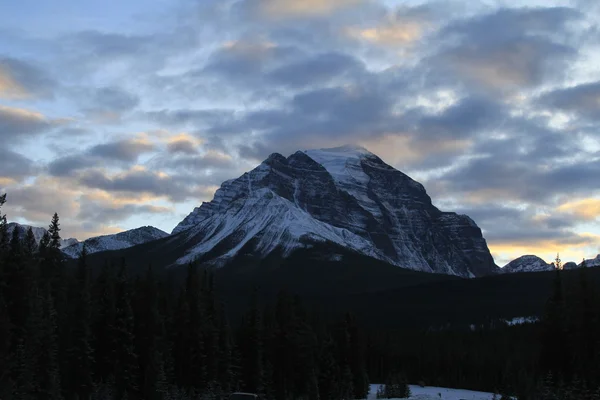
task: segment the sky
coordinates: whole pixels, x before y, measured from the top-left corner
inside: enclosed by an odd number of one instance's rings
[[[524,254],[535,254],[551,262],[559,251],[563,260],[579,261],[600,254],[600,4],[594,0],[469,1],[311,0],[134,0],[123,2],[64,0],[22,0],[0,3],[0,193],[7,192],[5,211],[11,221],[47,226],[54,211],[61,215],[62,237],[86,238],[151,224],[168,232],[195,207],[210,199],[221,183],[255,167],[271,153],[291,154],[297,150],[352,144],[362,145],[423,184],[439,209],[468,214],[481,227],[498,266]]]

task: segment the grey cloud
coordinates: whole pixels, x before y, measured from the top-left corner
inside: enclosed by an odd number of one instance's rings
[[[593,119],[600,119],[600,82],[593,82],[556,90],[542,96],[539,100],[542,106],[549,107],[553,109],[562,110],[569,112],[574,112]]]
[[[558,240],[564,243],[578,244],[590,242],[589,238],[582,237],[575,232],[574,228],[579,221],[569,215],[558,214],[545,217],[536,216],[534,208],[516,209],[498,203],[492,203],[488,205],[458,209],[459,212],[470,216],[485,232],[486,240],[496,243],[523,244],[534,244],[546,240]]]
[[[0,148],[0,177],[10,178],[18,181],[35,174],[38,172],[32,160],[29,159],[21,154],[12,151],[4,148]]]
[[[417,126],[416,128],[420,133],[429,138],[440,138],[445,136],[457,139],[470,136],[483,130],[491,131],[500,124],[507,118],[505,107],[501,104],[482,97],[467,97],[456,104],[447,108],[439,115],[422,115],[416,122]]]
[[[600,162],[583,160],[570,164],[563,164],[549,157],[545,159],[530,159],[527,154],[520,154],[516,148],[513,155],[504,157],[500,154],[495,153],[491,156],[473,159],[461,166],[454,169],[432,184],[434,185],[443,184],[445,194],[459,193],[463,196],[487,191],[490,198],[498,198],[542,204],[551,204],[556,195],[561,194],[572,196],[591,194],[596,188],[600,187]]]
[[[105,122],[110,122],[119,121],[123,115],[132,110],[139,104],[139,97],[122,89],[114,87],[103,87],[90,91],[85,91],[79,94],[83,106],[81,110],[91,118]]]
[[[91,148],[88,152],[90,155],[100,157],[106,159],[110,159],[127,162],[135,162],[141,154],[153,151],[154,149],[154,145],[148,142],[128,139],[130,140],[121,140],[97,145]]]
[[[174,177],[169,176],[165,177],[149,171],[132,171],[111,177],[106,175],[103,171],[97,170],[87,170],[82,173],[79,178],[80,183],[89,187],[100,189],[111,192],[144,193],[167,197],[173,201],[182,201],[191,196],[191,188],[189,182],[183,182]]]
[[[182,169],[197,172],[207,168],[224,169],[235,167],[235,164],[232,158],[211,153],[207,153],[202,155],[184,155],[164,160],[158,164],[163,167],[178,170]]]
[[[35,65],[25,61],[8,57],[0,57],[0,97],[16,98],[41,97],[51,97],[57,85],[42,69]],[[17,87],[9,88],[3,93],[1,83],[3,75]]]
[[[160,207],[149,205],[127,204],[106,204],[97,202],[84,196],[80,200],[80,211],[76,218],[86,221],[95,222],[100,221],[104,224],[118,222],[135,215],[146,214],[163,214],[170,211],[164,207]]]
[[[142,118],[147,117],[159,123],[175,127],[187,126],[204,127],[223,124],[235,117],[236,113],[234,110],[216,109],[175,109],[173,110],[166,110],[150,111],[140,116]]]
[[[49,119],[38,113],[22,109],[7,107],[0,105],[0,137],[9,142],[16,142],[31,136],[45,132],[64,123],[65,121]]]
[[[332,79],[348,73],[361,73],[364,69],[364,65],[353,57],[346,54],[335,52],[331,52],[316,55],[308,59],[293,63],[277,68],[269,73],[268,77],[275,82],[294,87],[300,87],[310,85],[315,85],[325,83]]]
[[[63,157],[58,158],[50,162],[47,167],[48,171],[51,175],[60,177],[63,176],[68,176],[79,170],[92,167],[97,164],[94,159],[88,156],[81,154],[76,155],[71,155]]]
[[[189,140],[179,140],[172,142],[168,143],[167,148],[168,152],[174,154],[179,154],[177,153],[191,155],[199,153],[194,142]]]
[[[513,90],[538,85],[548,78],[557,78],[564,74],[569,60],[573,59],[577,52],[573,44],[569,44],[568,23],[582,16],[575,9],[558,8],[500,9],[494,13],[452,23],[441,31],[437,39],[445,43],[439,53],[431,58],[430,62],[436,65],[436,69],[450,73],[449,80],[454,76],[461,76],[469,85],[470,90],[476,89],[472,84],[482,84],[495,90]]]
[[[56,158],[48,164],[47,169],[51,175],[60,177],[69,176],[73,176],[80,171],[102,165],[108,160],[118,162],[122,165],[135,162],[141,154],[152,152],[155,148],[153,144],[148,142],[131,139],[125,139],[96,145],[81,153],[77,154],[71,154]]]

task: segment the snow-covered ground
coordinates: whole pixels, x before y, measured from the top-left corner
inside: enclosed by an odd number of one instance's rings
[[[491,400],[495,396],[491,393],[481,392],[459,389],[453,389],[427,386],[423,387],[416,385],[410,385],[409,384],[412,396],[408,399],[413,400],[482,400]],[[367,399],[376,399],[376,395],[379,385],[380,384],[372,384],[370,387],[370,393]]]

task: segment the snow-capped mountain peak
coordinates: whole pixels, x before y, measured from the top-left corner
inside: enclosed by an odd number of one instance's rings
[[[42,238],[47,231],[47,229],[40,227],[34,227],[29,225],[16,223],[17,222],[12,222],[7,225],[7,230],[9,237],[12,235],[14,230],[18,229],[20,238],[24,238],[28,229],[31,228],[37,245],[39,245]],[[63,249],[71,245],[78,243],[78,240],[74,238],[70,238],[66,239],[61,239],[60,248]]]
[[[600,267],[600,254],[599,254],[595,257],[597,258],[590,259],[586,259],[585,262],[586,267]],[[580,268],[583,264],[583,262],[578,265]]]
[[[118,250],[130,247],[168,236],[168,233],[151,226],[142,227],[122,232],[116,234],[93,237],[81,242],[72,245],[62,249],[63,253],[74,258],[79,256],[85,243],[88,254],[109,250]]]
[[[470,218],[452,213],[446,213],[435,208],[422,185],[383,162],[380,158],[363,148],[355,146],[343,146],[338,148],[299,151],[287,157],[274,152],[260,165],[238,178],[224,182],[216,192],[212,201],[203,203],[174,228],[173,233],[181,233],[188,250],[178,262],[182,263],[199,256],[209,257],[215,264],[222,264],[241,252],[263,257],[276,250],[285,256],[298,248],[305,248],[315,242],[330,242],[356,252],[400,266],[422,271],[439,272],[463,276],[478,276],[490,273],[496,268],[480,230]]]
[[[554,265],[546,263],[544,260],[534,255],[524,255],[510,262],[503,267],[502,270],[503,273],[531,272],[549,271],[554,269]]]

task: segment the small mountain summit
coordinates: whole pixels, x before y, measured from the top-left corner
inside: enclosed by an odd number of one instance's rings
[[[362,147],[349,145],[335,148],[298,151],[288,157],[275,153],[254,169],[238,178],[224,182],[216,192],[212,201],[203,203],[192,211],[171,233],[181,235],[178,241],[187,250],[177,263],[185,263],[197,258],[218,265],[225,265],[239,255],[251,255],[260,259],[276,252],[285,258],[296,250],[326,243],[412,270],[472,277],[494,274],[498,271],[479,227],[468,216],[437,210],[421,184],[382,161],[379,157]]]
[[[502,269],[502,273],[534,272],[554,270],[554,265],[546,263],[544,260],[534,255],[524,255],[505,265]]]
[[[99,236],[90,238],[82,242],[79,242],[62,249],[63,253],[74,258],[78,257],[82,250],[84,243],[89,254],[102,251],[123,249],[168,236],[169,234],[161,230],[151,226],[142,227],[122,232],[116,234]]]
[[[42,238],[47,231],[47,229],[40,227],[34,227],[29,225],[21,224],[15,222],[7,223],[7,230],[9,237],[12,235],[14,230],[17,229],[19,234],[19,237],[23,239],[25,236],[28,229],[31,228],[37,245],[39,245]],[[67,239],[61,239],[60,248],[63,249],[74,244],[78,243],[78,240],[74,238]]]

